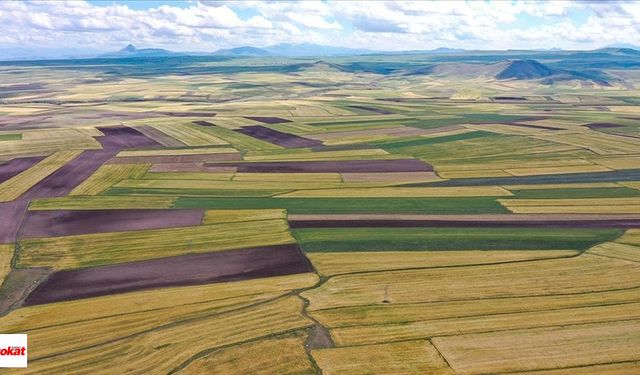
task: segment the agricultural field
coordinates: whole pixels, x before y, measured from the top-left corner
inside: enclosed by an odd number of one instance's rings
[[[451,73],[462,63],[479,70],[524,56],[506,53],[472,55],[351,56],[326,58],[210,57],[14,62],[0,62],[0,332],[29,334],[29,368],[6,373],[86,374],[119,373],[224,374],[633,374],[640,366],[640,113],[637,109],[640,81],[602,63],[607,85],[586,74],[552,81]],[[555,57],[529,52],[546,64],[580,64],[576,57],[564,52]],[[611,53],[634,72],[638,57]],[[29,81],[37,86],[13,86]]]

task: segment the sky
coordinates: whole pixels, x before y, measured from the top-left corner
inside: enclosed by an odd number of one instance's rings
[[[36,0],[30,1],[0,1],[0,48],[47,49],[64,49],[114,51],[132,43],[138,47],[164,48],[176,51],[207,51],[249,45],[258,47],[282,43],[312,43],[336,46],[390,51],[431,49],[441,47],[472,49],[539,49],[556,48],[589,50],[612,44],[640,44],[640,2],[628,1],[496,1],[483,0],[463,1],[297,1],[137,0],[76,0],[70,1]]]

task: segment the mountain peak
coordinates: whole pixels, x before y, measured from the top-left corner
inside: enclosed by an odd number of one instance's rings
[[[129,43],[126,47],[120,50],[122,52],[128,52],[133,53],[137,51],[137,49],[133,44]]]
[[[519,80],[524,79],[536,79],[546,77],[554,74],[554,71],[545,65],[535,60],[511,60],[505,69],[496,75],[496,78],[500,80],[509,79],[515,79]]]

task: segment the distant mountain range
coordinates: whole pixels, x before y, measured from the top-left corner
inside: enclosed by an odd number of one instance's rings
[[[246,57],[264,57],[268,56],[281,57],[307,57],[316,56],[320,57],[341,56],[351,56],[375,54],[407,54],[430,53],[440,54],[449,53],[460,53],[466,51],[461,49],[439,48],[432,50],[388,51],[382,51],[330,46],[307,43],[296,44],[286,43],[281,43],[261,48],[249,46],[245,46],[228,49],[220,49],[211,53],[205,53],[175,52],[164,49],[147,48],[141,49],[137,48],[131,43],[121,50],[100,55],[99,57],[104,58],[143,57],[155,57],[189,55],[212,55]]]
[[[434,55],[461,54],[472,52],[486,53],[492,51],[470,50],[442,47],[434,49],[424,50],[387,51],[368,49],[330,46],[308,43],[295,44],[289,43],[280,43],[271,46],[261,47],[245,46],[219,50],[211,52],[177,52],[159,48],[137,48],[132,43],[117,51],[105,53],[101,53],[89,50],[69,49],[33,49],[16,47],[8,48],[0,48],[0,61],[26,60],[63,59],[96,58],[123,58],[191,56],[218,56],[241,57],[327,57],[377,55],[397,55],[430,54]],[[594,51],[572,51],[576,52],[588,52],[601,51],[611,53],[640,54],[640,46],[623,44],[612,44]],[[556,53],[569,52],[555,47],[547,49],[523,50],[508,50],[505,52],[541,52]]]

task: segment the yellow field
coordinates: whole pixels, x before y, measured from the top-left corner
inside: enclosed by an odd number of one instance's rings
[[[283,183],[294,182],[306,182],[341,183],[342,179],[340,173],[243,173],[239,172],[234,175],[233,180],[235,181],[258,182],[279,182]]]
[[[14,254],[14,250],[15,246],[14,244],[0,244],[0,286],[1,286],[5,278],[11,270],[11,261]]]
[[[399,325],[415,322],[441,321],[471,317],[479,318],[499,314],[513,314],[531,312],[540,312],[596,306],[622,305],[628,303],[640,303],[640,288],[616,290],[586,293],[532,296],[515,298],[507,297],[483,297],[474,299],[456,300],[446,300],[435,302],[423,302],[404,304],[376,304],[314,310],[311,315],[327,327],[333,328],[362,327],[382,328],[386,325]],[[375,340],[375,336],[370,339]]]
[[[223,223],[240,222],[275,219],[286,219],[288,213],[283,209],[246,209],[244,210],[206,210],[203,220],[203,224],[212,224]]]
[[[478,374],[516,372],[540,369],[551,369],[640,360],[640,355],[635,344],[640,340],[640,320],[588,324],[572,326],[510,331],[436,338],[432,340],[437,349],[446,357],[454,371],[459,374]],[[514,360],[514,358],[526,358],[526,360]],[[576,373],[581,373],[579,369]]]
[[[568,325],[576,325],[601,322],[610,322],[623,320],[640,319],[640,303],[630,303],[618,305],[583,307],[578,308],[505,314],[501,313],[494,315],[484,315],[477,317],[455,318],[435,320],[428,320],[395,324],[367,325],[332,329],[331,334],[337,344],[342,345],[361,345],[393,341],[409,340],[494,331],[502,331],[519,329]]]
[[[497,186],[482,186],[480,187],[410,187],[404,188],[400,187],[378,188],[352,188],[313,190],[296,191],[290,193],[282,194],[276,197],[294,197],[317,198],[323,198],[327,197],[336,198],[375,197],[377,198],[410,197],[471,197],[494,196],[508,196],[513,194],[507,190]]]
[[[149,123],[149,125],[178,140],[189,146],[225,145],[229,143],[224,140],[219,138],[207,132],[197,125],[186,123],[181,124],[175,123],[159,123]]]
[[[141,178],[148,171],[151,166],[150,164],[104,164],[98,169],[88,178],[70,192],[69,195],[97,195],[103,192],[121,180]]]
[[[187,363],[194,354],[219,347],[240,343],[277,334],[309,327],[313,322],[301,315],[302,302],[299,298],[291,296],[246,306],[241,309],[220,312],[215,310],[185,319],[184,314],[178,322],[164,321],[161,325],[154,324],[152,329],[145,330],[89,346],[82,340],[76,341],[78,349],[64,348],[57,354],[31,360],[26,373],[67,373],[70,367],[77,373],[107,374],[112,373],[114,368],[123,373],[132,372],[142,373],[151,372],[167,373]],[[100,328],[102,322],[98,320],[71,326],[54,327],[59,333],[76,331],[76,339],[81,331],[83,336],[98,326],[98,331],[122,333],[124,328],[121,324],[113,325],[107,323],[108,327]],[[30,341],[31,345],[38,348],[47,347],[57,348],[62,338],[50,331],[42,334],[44,342]]]
[[[307,336],[306,332],[300,331],[286,335],[271,337],[218,350],[201,358],[196,359],[189,363],[179,374],[190,374],[197,375],[205,373],[232,374],[255,374],[259,375],[286,374],[312,374],[316,373],[304,348],[304,343]]]
[[[547,213],[570,214],[574,213],[593,214],[633,214],[640,213],[640,198],[578,198],[574,199],[499,199],[498,201],[512,212],[517,213]]]
[[[640,246],[640,229],[630,229],[626,231],[624,235],[618,238],[615,242],[625,244],[637,246]]]
[[[306,151],[299,151],[287,150],[287,152],[269,153],[257,152],[249,153],[243,158],[247,161],[296,161],[341,160],[357,160],[364,159],[368,160],[391,159],[399,159],[406,158],[399,155],[393,155],[381,149],[365,149],[361,150],[329,151],[320,151],[316,152]]]
[[[438,375],[453,374],[450,368],[430,342],[426,340],[403,342],[386,344],[352,347],[321,349],[312,351],[312,355],[325,375],[335,374],[423,374]]]
[[[257,179],[250,182],[245,180],[234,180],[229,181],[213,180],[198,180],[176,179],[159,180],[149,179],[136,179],[124,180],[116,184],[115,187],[124,188],[147,188],[170,189],[195,189],[218,190],[269,190],[275,192],[285,192],[289,190],[300,189],[315,189],[322,188],[327,189],[354,186],[362,186],[362,184],[337,182],[310,179],[290,180],[263,180]],[[338,191],[345,191],[342,189],[335,189]]]
[[[32,140],[26,140],[4,141],[0,142],[0,157],[5,158],[9,158],[31,156],[48,155],[54,152],[62,152],[72,150],[97,149],[101,148],[100,144],[93,138],[86,136],[75,138],[48,138]]]
[[[614,288],[627,288],[640,286],[640,264],[617,259],[583,255],[578,257],[566,259],[555,259],[505,264],[473,266],[464,266],[449,268],[396,271],[335,276],[318,288],[304,292],[303,296],[311,301],[309,310],[316,310],[336,307],[375,304],[381,303],[385,298],[392,303],[407,303],[434,302],[461,299],[538,296],[551,294],[591,292],[602,291]]]
[[[117,154],[117,157],[132,157],[155,156],[170,156],[193,155],[215,154],[222,153],[238,153],[236,149],[228,147],[209,147],[207,148],[174,149],[132,150],[122,151]]]
[[[326,276],[347,273],[390,270],[408,268],[419,268],[481,264],[507,262],[525,260],[575,256],[580,252],[569,250],[510,250],[488,251],[469,251],[428,251],[424,252],[408,251],[368,252],[348,252],[310,253],[306,254],[320,274]]]
[[[235,172],[147,172],[144,177],[145,179],[158,180],[206,180],[227,181],[231,180]]]
[[[109,209],[130,209],[134,207],[137,209],[150,209],[171,208],[175,202],[176,198],[172,197],[158,196],[146,196],[142,199],[136,196],[70,196],[66,197],[33,199],[28,210],[46,210],[57,209],[80,210]]]
[[[229,223],[191,227],[121,232],[115,232],[57,237],[24,239],[20,242],[21,250],[18,264],[22,267],[44,266],[59,269],[67,269],[173,256],[178,255],[282,244],[295,242],[289,232],[286,220],[280,219],[263,220],[259,223],[249,222]]]
[[[613,242],[608,242],[596,246],[588,250],[588,254],[594,254],[603,256],[616,258],[629,260],[631,261],[640,262],[640,247],[621,243]]]
[[[557,174],[574,173],[597,172],[602,172],[611,171],[611,169],[600,165],[593,164],[591,165],[567,166],[547,167],[516,168],[506,169],[504,171],[512,175],[519,176],[542,175]]]
[[[30,168],[11,178],[0,184],[0,202],[4,202],[13,200],[17,198],[37,183],[59,169],[82,153],[82,151],[60,151],[51,155],[34,165]]]

